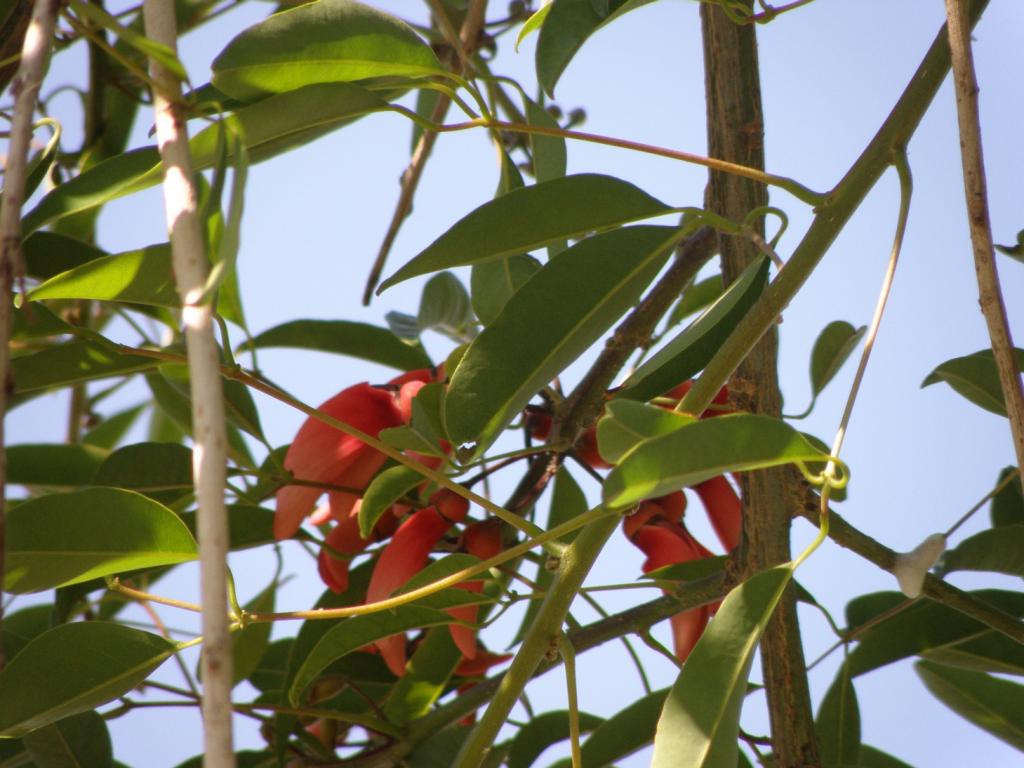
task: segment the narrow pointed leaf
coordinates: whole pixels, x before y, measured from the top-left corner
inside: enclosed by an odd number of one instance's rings
[[[636,226],[594,236],[557,255],[537,273],[509,300],[499,317],[471,344],[452,376],[445,402],[445,425],[454,445],[476,442],[476,455],[483,451],[537,392],[595,342],[638,298],[663,265],[682,230],[670,227]]]
[[[406,674],[396,683],[383,706],[383,712],[389,722],[399,725],[403,725],[427,713],[444,692],[452,675],[462,658],[447,627],[436,627],[428,631],[407,663]]]
[[[513,255],[473,265],[471,275],[471,297],[473,309],[483,325],[490,325],[497,318],[508,301],[541,267],[539,260],[527,255]]]
[[[62,343],[37,352],[17,357],[10,362],[16,392],[20,394],[92,380],[106,378],[148,370],[156,367],[159,361],[152,358],[120,353],[105,345],[90,341]]]
[[[532,154],[534,175],[538,184],[565,176],[567,161],[566,141],[563,137],[538,134],[530,134],[529,138]],[[532,100],[524,97],[526,119],[530,125],[548,129],[559,129],[558,123],[547,110]]]
[[[598,448],[602,458],[612,464],[616,464],[631,450],[645,440],[668,433],[693,422],[694,417],[648,404],[625,399],[609,401],[604,415],[599,421],[597,427]]]
[[[60,233],[45,231],[36,231],[23,242],[25,266],[27,275],[34,278],[45,280],[61,273],[80,266],[92,260],[109,255],[105,251],[82,241]]]
[[[212,64],[214,86],[235,99],[249,100],[318,83],[354,81],[371,78],[443,76],[447,74],[430,47],[407,25],[396,18],[368,6],[349,0],[321,0],[280,12],[245,30],[228,43]]]
[[[111,738],[105,720],[93,710],[62,719],[25,735],[23,741],[35,765],[39,768],[114,768]]]
[[[652,768],[675,768],[682,765],[692,768],[736,768],[738,757],[739,716],[755,651],[766,624],[791,577],[789,566],[780,566],[757,574],[731,591],[691,654],[667,697],[656,732]]]
[[[991,349],[985,349],[970,355],[948,360],[937,367],[922,382],[922,387],[943,381],[971,402],[997,415],[1007,416],[997,369]],[[1024,350],[1015,349],[1018,368],[1024,369]]]
[[[1011,482],[992,498],[990,510],[991,524],[995,527],[1018,524],[1024,524],[1024,496],[1022,492],[1020,482],[1015,480]],[[996,486],[1002,483],[1008,474],[1017,472],[1017,468],[1012,466],[1003,469],[1000,473]]]
[[[669,313],[668,322],[669,327],[674,326],[691,315],[704,310],[720,298],[724,291],[722,275],[718,274],[696,283],[685,290],[683,295]]]
[[[174,644],[158,636],[113,623],[90,621],[58,625],[34,639],[0,672],[0,737],[18,737],[66,717],[90,710],[127,692],[139,684],[176,650]]]
[[[525,253],[550,243],[670,212],[671,208],[628,182],[609,176],[594,174],[581,174],[568,176],[511,191],[484,204],[458,221],[429,246],[381,284],[379,292],[409,278],[457,266],[469,265],[501,257]]]
[[[92,488],[85,490],[39,497],[21,504],[9,512],[7,534],[6,589],[15,593],[33,592],[135,569],[174,564],[194,559],[197,555],[195,540],[177,515],[155,501],[134,492],[111,488]]]
[[[113,449],[120,442],[135,423],[146,406],[140,405],[122,411],[106,417],[95,426],[84,434],[82,438],[83,443],[108,450]]]
[[[507,768],[530,768],[546,749],[569,738],[570,734],[570,714],[568,710],[556,710],[542,713],[532,718],[520,729],[511,743],[507,759]],[[581,733],[588,733],[605,721],[601,718],[585,712],[579,712],[579,724]],[[598,765],[588,761],[587,765]]]
[[[343,355],[377,363],[401,370],[411,370],[429,367],[431,362],[421,346],[406,344],[388,329],[360,322],[317,320],[295,320],[273,327],[259,334],[249,343],[243,344],[239,349],[282,347],[313,350]]]
[[[69,444],[24,444],[8,446],[6,450],[7,482],[16,484],[31,485],[66,486],[86,485],[92,482],[97,470],[107,457],[108,451],[93,446]]]
[[[165,243],[96,259],[51,278],[29,293],[29,298],[34,300],[51,299],[92,299],[106,301],[126,302],[169,307],[179,307],[181,303],[175,286],[171,263],[169,244]]]
[[[913,768],[912,766],[885,752],[865,744],[861,746],[859,768]]]
[[[943,574],[955,571],[991,571],[1024,577],[1024,524],[1012,524],[982,531],[961,542],[953,549],[945,553],[940,562],[940,569]]]
[[[730,471],[743,471],[791,463],[822,461],[828,458],[801,434],[784,422],[766,416],[746,414],[732,414],[685,425],[669,433],[642,442],[626,455],[604,481],[603,496],[605,505],[614,509],[623,509],[644,499],[662,495]]]
[[[815,723],[815,729],[819,737],[819,755],[824,766],[854,766],[859,765],[861,731],[859,710],[856,693],[849,670],[844,663],[823,699]]]
[[[422,475],[408,467],[401,465],[388,468],[376,476],[366,488],[358,514],[360,534],[363,538],[369,538],[374,526],[385,511],[424,481]]]
[[[639,400],[647,400],[662,394],[683,381],[692,377],[704,368],[767,285],[768,260],[763,258],[750,265],[725,292],[722,296],[694,321],[635,371],[624,384],[617,397]]]
[[[817,339],[812,350],[810,368],[810,377],[812,394],[815,398],[835,376],[854,350],[866,331],[866,325],[857,328],[845,321],[833,321],[822,330]]]
[[[548,94],[553,95],[555,85],[573,57],[586,40],[600,27],[622,14],[653,0],[609,0],[598,4],[591,0],[554,0],[541,26],[536,53],[536,67],[538,80]]]
[[[418,628],[450,623],[451,618],[441,611],[412,605],[404,605],[392,610],[351,617],[336,624],[321,637],[297,669],[288,692],[288,699],[295,705],[299,704],[302,694],[321,672],[338,659],[379,639]]]
[[[545,19],[551,8],[550,0],[539,8],[525,21],[518,34],[515,44],[516,52],[524,40],[543,25]]]
[[[915,669],[931,693],[955,712],[985,731],[1019,750],[1024,752],[1024,686],[982,673],[950,668],[924,661],[915,663]]]
[[[1024,676],[1024,646],[995,631],[989,631],[957,643],[927,650],[921,654],[923,658],[943,665],[976,671]]]
[[[650,744],[653,740],[659,717],[662,711],[669,689],[655,690],[620,710],[596,727],[581,747],[584,765],[589,766],[613,766],[617,761]]]
[[[27,302],[12,311],[11,339],[36,339],[59,335],[76,333],[80,329],[67,323],[40,302]]]

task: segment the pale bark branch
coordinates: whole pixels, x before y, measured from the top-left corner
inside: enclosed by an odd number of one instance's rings
[[[226,467],[226,436],[219,354],[213,331],[212,308],[203,297],[209,268],[197,211],[197,197],[179,80],[156,61],[150,61],[150,72],[157,87],[153,93],[156,131],[164,172],[163,186],[175,277],[181,297],[190,375],[194,449],[193,471],[198,505],[197,524],[199,545],[203,643],[202,666],[205,768],[232,768],[235,764],[231,723],[232,656],[227,595],[228,528],[224,494]],[[176,26],[172,0],[145,0],[144,15],[147,37],[176,51]]]
[[[6,561],[6,462],[4,425],[9,396],[15,383],[11,380],[9,342],[12,320],[12,295],[15,280],[22,275],[22,246],[21,212],[25,200],[28,157],[39,90],[48,65],[58,4],[55,0],[36,0],[23,42],[20,66],[11,87],[15,102],[7,153],[2,204],[0,208],[0,319],[0,594],[3,590]],[[0,669],[6,661],[0,649]],[[0,606],[0,632],[2,632],[2,606]]]
[[[957,108],[966,203],[979,292],[979,303],[986,322],[1007,411],[1018,466],[1024,467],[1024,394],[995,261],[988,203],[978,104],[978,88],[972,55],[967,4],[962,0],[946,0],[947,24]]]

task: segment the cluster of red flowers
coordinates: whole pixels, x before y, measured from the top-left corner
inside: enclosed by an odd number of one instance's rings
[[[462,523],[469,511],[469,502],[449,490],[438,490],[420,510],[396,503],[378,519],[368,539],[360,535],[358,517],[362,493],[387,460],[385,456],[361,441],[312,418],[303,423],[287,453],[283,466],[307,485],[286,485],[278,491],[274,528],[276,539],[293,537],[307,516],[317,525],[334,521],[318,558],[319,574],[329,588],[340,594],[348,589],[350,560],[374,542],[389,540],[378,556],[366,594],[367,604],[388,598],[426,565],[430,554],[456,523]],[[319,410],[375,438],[385,429],[410,423],[413,399],[422,387],[438,378],[437,369],[422,369],[404,374],[379,387],[363,383],[348,387],[321,405]],[[647,556],[644,573],[664,566],[713,556],[684,527],[686,499],[682,492],[643,502],[635,513],[623,520],[626,536]],[[722,544],[729,551],[737,544],[740,533],[740,501],[726,478],[717,477],[695,486]],[[450,609],[452,638],[464,658],[457,674],[477,674],[509,657],[490,654],[480,646],[473,628],[479,607],[471,605]],[[501,552],[501,520],[488,519],[465,526],[459,541],[461,549],[484,561]],[[704,630],[714,606],[705,606],[681,613],[671,620],[677,657],[684,660]],[[404,675],[407,649],[404,634],[378,640],[376,648],[394,675]],[[576,444],[575,455],[594,468],[609,468],[598,452],[595,429],[589,428]],[[534,413],[528,423],[534,436],[543,439],[550,429],[550,417]],[[323,493],[322,484],[340,488],[328,492],[328,504],[314,510],[314,505]],[[687,381],[666,395],[670,398],[682,398],[692,383]],[[476,580],[458,585],[465,590],[480,591],[484,582]],[[728,396],[724,388],[714,400],[723,406]],[[422,461],[436,467],[439,459],[417,456]]]

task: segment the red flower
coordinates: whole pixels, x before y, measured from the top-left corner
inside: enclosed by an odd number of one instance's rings
[[[350,561],[352,557],[360,553],[373,541],[379,541],[390,537],[398,527],[398,519],[407,507],[396,505],[382,515],[377,522],[369,539],[362,538],[359,533],[358,516],[361,500],[352,507],[349,514],[336,525],[327,536],[318,557],[318,571],[325,584],[333,591],[340,594],[348,589]]]
[[[742,527],[742,505],[739,497],[724,475],[720,475],[698,484],[693,487],[701,499],[715,532],[726,551],[731,551],[739,544]]]
[[[342,522],[346,520],[359,495],[382,466],[386,457],[361,441],[313,418],[308,418],[300,428],[285,457],[284,466],[298,479],[350,487],[356,492],[333,492],[329,494],[331,516]],[[373,437],[377,437],[382,429],[403,425],[408,421],[411,413],[411,399],[425,383],[434,379],[436,373],[429,368],[406,373],[394,379],[385,386],[372,386],[364,382],[348,387],[321,405],[319,409],[332,417],[348,424]],[[274,535],[278,540],[288,538],[295,534],[324,491],[314,487],[287,485],[277,492],[277,508],[274,521]]]
[[[384,600],[425,567],[430,552],[453,524],[462,520],[468,512],[468,502],[450,491],[442,490],[433,495],[431,505],[414,513],[402,523],[382,552],[374,568],[367,591],[366,600],[367,604]],[[406,645],[404,634],[398,634],[379,640],[375,643],[388,667],[397,676],[403,676],[406,659]]]
[[[463,545],[467,552],[482,561],[497,556],[502,550],[502,521],[497,518],[490,518],[468,526],[463,533]],[[464,623],[450,625],[449,629],[453,640],[465,659],[473,660],[476,656],[478,647],[475,627],[465,625],[475,624],[479,610],[479,605],[468,605],[449,609],[447,612],[452,618]],[[481,592],[483,588],[483,580],[472,580],[456,585],[462,589],[473,592]]]

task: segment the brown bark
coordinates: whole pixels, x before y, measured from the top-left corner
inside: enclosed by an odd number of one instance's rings
[[[717,5],[701,4],[701,15],[704,46],[709,156],[760,169],[764,169],[763,122],[755,25],[739,26],[730,21]],[[763,679],[766,687],[772,734],[774,765],[787,768],[818,765],[818,753],[793,587],[788,588],[761,641]],[[744,502],[744,533],[738,560],[745,576],[790,559],[790,516],[786,474],[781,468],[745,473],[741,479]],[[777,372],[777,332],[773,329],[764,334],[729,382],[739,406],[752,412],[780,416],[781,402]],[[719,172],[711,172],[706,202],[711,210],[734,221],[742,221],[750,211],[768,204],[765,185]],[[761,252],[750,239],[733,236],[720,238],[725,282],[731,282]],[[763,237],[763,224],[757,233]]]

